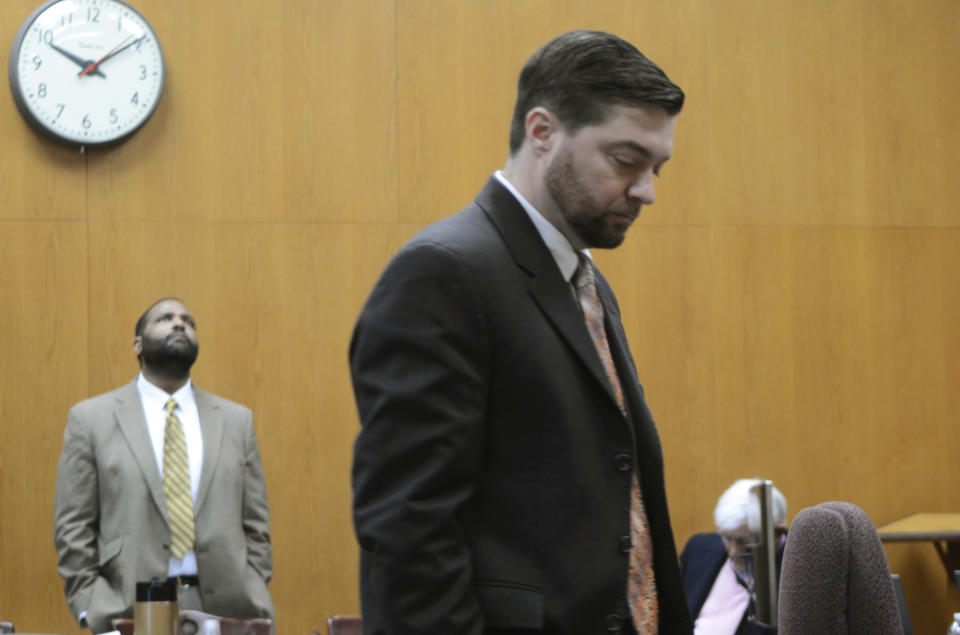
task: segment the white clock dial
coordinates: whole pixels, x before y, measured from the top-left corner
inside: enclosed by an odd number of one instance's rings
[[[17,106],[30,124],[45,134],[66,143],[81,146],[105,145],[123,139],[141,127],[155,110],[163,90],[165,71],[163,53],[156,35],[147,20],[131,6],[119,0],[51,0],[38,8],[26,21],[18,32],[11,50],[9,69],[10,87]]]

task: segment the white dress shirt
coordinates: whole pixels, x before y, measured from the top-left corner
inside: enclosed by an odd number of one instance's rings
[[[577,253],[567,238],[526,200],[519,192],[507,179],[501,170],[497,170],[494,175],[498,180],[517,200],[529,216],[556,262],[565,281],[570,283],[579,265],[579,259]],[[593,259],[588,249],[582,251],[588,257]]]
[[[737,580],[733,562],[728,558],[724,563],[716,578],[695,622],[695,635],[735,635],[748,607],[750,598],[748,590]]]
[[[196,504],[203,459],[203,443],[197,406],[192,383],[188,378],[187,383],[172,395],[148,381],[142,373],[138,376],[137,385],[161,480],[163,476],[163,452],[166,415],[165,405],[171,397],[177,402],[176,415],[183,425],[187,448],[191,495],[194,505]],[[184,575],[196,575],[198,570],[195,551],[191,549],[180,559],[171,556],[168,572],[168,576]]]

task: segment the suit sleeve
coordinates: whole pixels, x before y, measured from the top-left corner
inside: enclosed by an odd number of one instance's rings
[[[81,613],[88,609],[93,585],[100,574],[98,540],[99,511],[98,476],[93,446],[87,426],[74,408],[70,411],[57,471],[54,517],[54,542],[58,555],[58,571],[63,579],[66,598],[71,611],[78,620]]]
[[[243,529],[246,536],[248,564],[268,583],[271,579],[273,574],[272,551],[269,530],[269,510],[264,476],[251,414],[246,425],[244,482],[243,495]]]
[[[471,555],[457,513],[474,492],[480,471],[489,363],[482,304],[468,268],[457,255],[438,245],[422,245],[402,250],[384,272],[360,315],[350,347],[350,367],[361,423],[355,447],[353,474],[355,527],[361,548],[364,620],[375,619],[383,631],[393,634],[442,635],[480,634],[484,625],[474,589]]]

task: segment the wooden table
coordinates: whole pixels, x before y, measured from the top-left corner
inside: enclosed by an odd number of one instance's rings
[[[954,581],[954,571],[960,569],[960,513],[917,513],[877,528],[878,533],[882,542],[912,542],[927,541],[932,542],[947,572],[949,580]]]

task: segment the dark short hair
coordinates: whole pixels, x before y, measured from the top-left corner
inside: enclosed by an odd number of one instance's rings
[[[174,297],[166,297],[158,300],[149,306],[139,318],[136,323],[135,330],[135,337],[142,335],[146,325],[148,317],[153,308],[163,302],[171,300],[183,303],[182,301]]]
[[[664,109],[670,116],[679,113],[684,103],[684,92],[669,79],[663,71],[630,43],[612,34],[598,31],[577,30],[564,33],[544,45],[534,53],[524,66],[519,76],[517,96],[510,132],[510,154],[516,154],[525,139],[525,120],[529,111],[540,105],[554,113],[569,132],[574,132],[584,126],[601,122],[608,116],[610,105],[619,104],[655,106]]]

